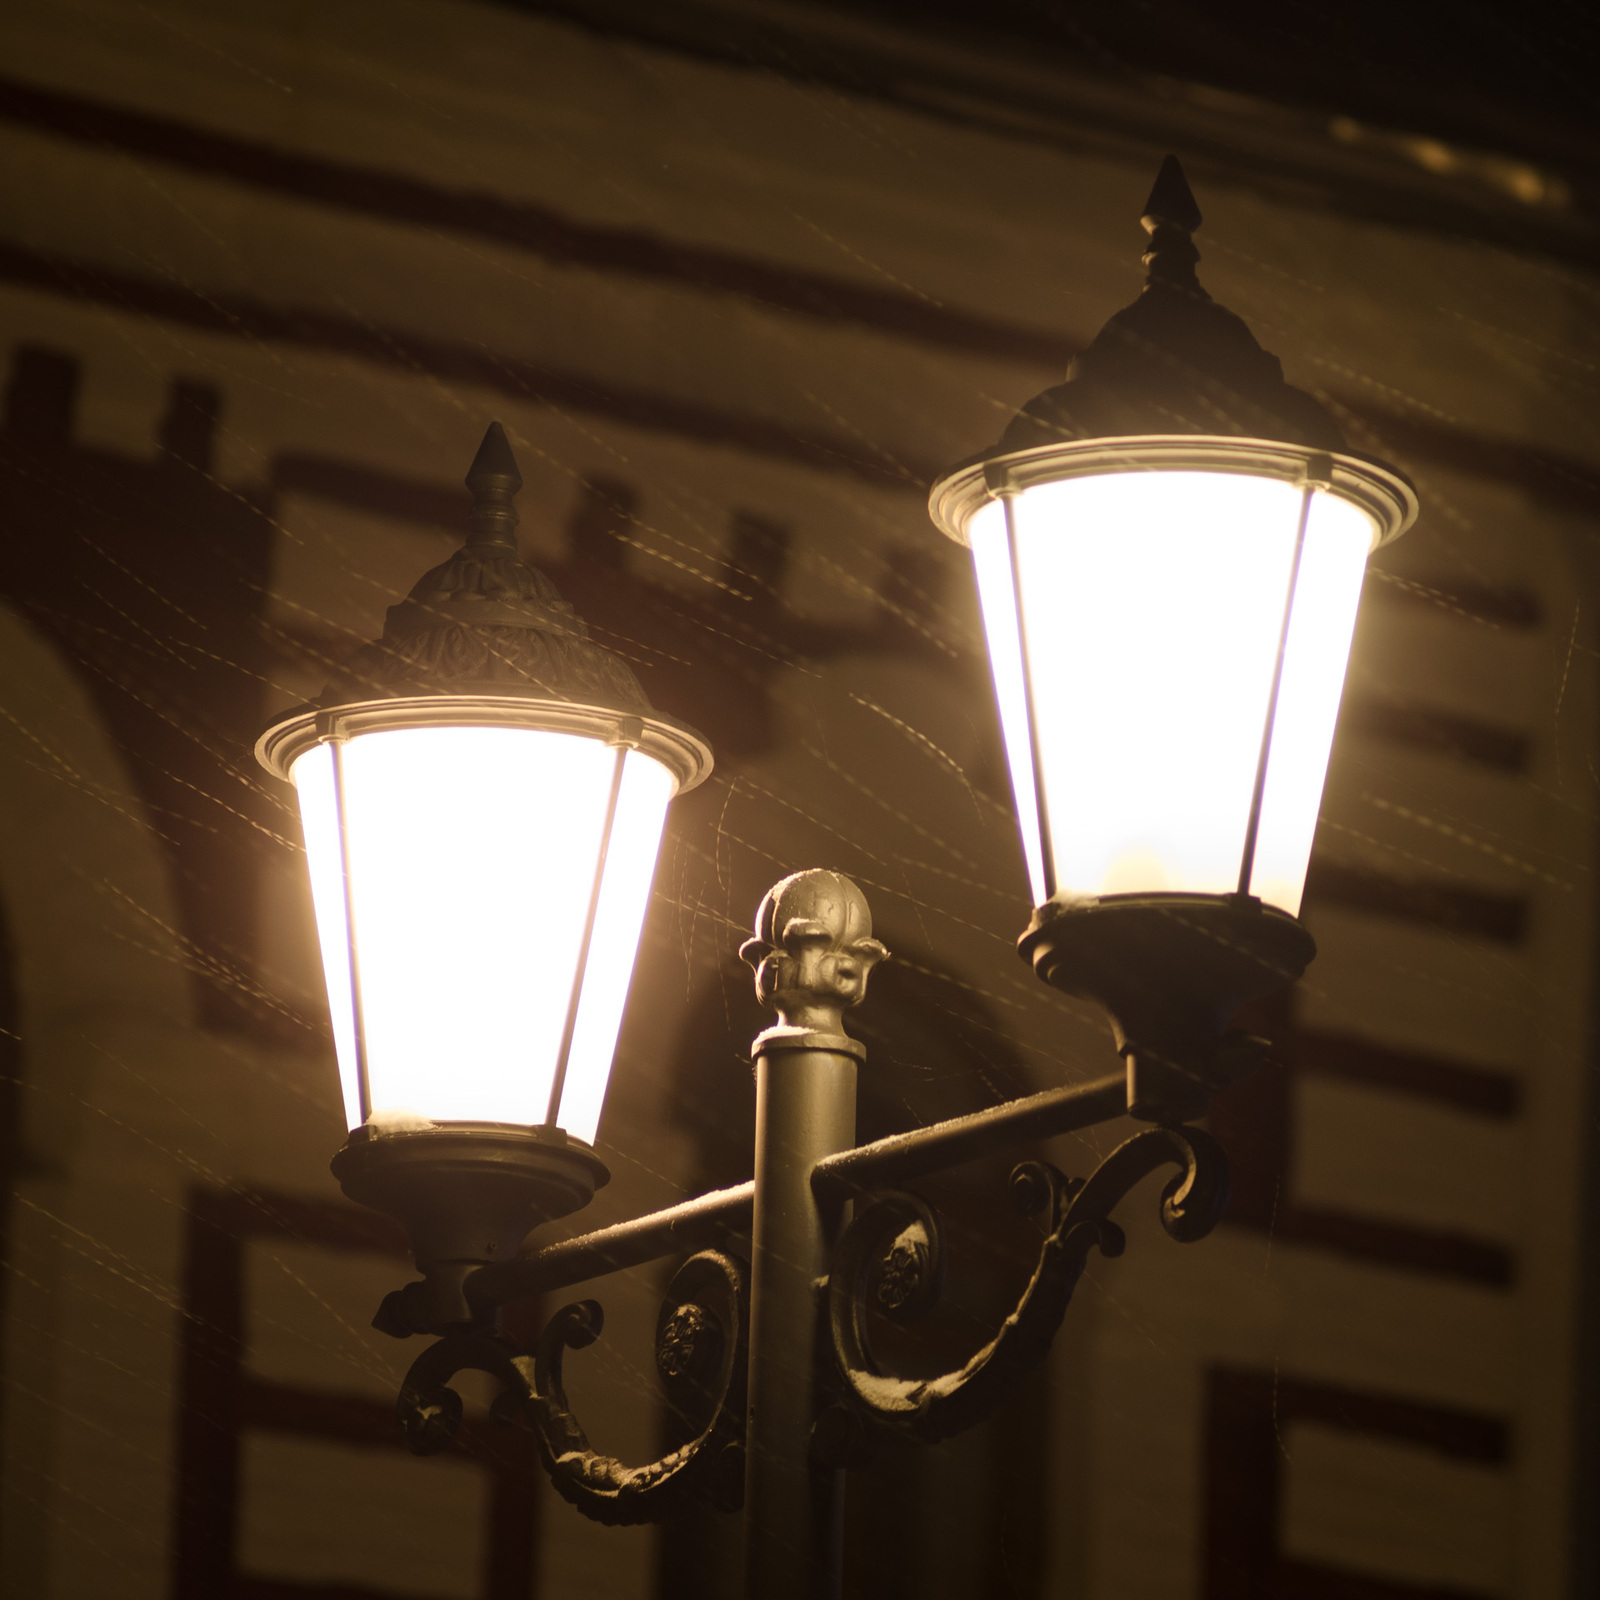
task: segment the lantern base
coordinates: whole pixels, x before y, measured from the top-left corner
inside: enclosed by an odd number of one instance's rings
[[[1157,894],[1117,896],[1038,907],[1018,949],[1044,981],[1068,994],[1097,1001],[1110,1015],[1120,1054],[1128,1061],[1129,1114],[1156,1122],[1188,1121],[1205,1113],[1211,1093],[1244,1075],[1260,1059],[1257,1049],[1228,1036],[1228,1023],[1240,1006],[1283,989],[1298,979],[1316,952],[1311,935],[1299,920],[1252,897],[1231,895]]]
[[[609,1179],[609,1171],[590,1147],[553,1128],[484,1123],[445,1123],[406,1131],[378,1132],[365,1125],[352,1131],[330,1167],[348,1198],[394,1218],[406,1229],[422,1279],[387,1297],[373,1325],[399,1337],[415,1332],[441,1332],[471,1324],[474,1316],[464,1295],[465,1280],[479,1267],[513,1258],[526,1234],[538,1225],[580,1210]]]

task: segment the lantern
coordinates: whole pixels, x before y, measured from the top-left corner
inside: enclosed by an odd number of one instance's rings
[[[941,478],[930,500],[935,523],[971,548],[1036,919],[1023,948],[1047,981],[1107,1003],[1130,1058],[1140,1038],[1168,1063],[1214,1055],[1229,1012],[1298,976],[1314,947],[1297,921],[1368,553],[1404,530],[1417,511],[1412,488],[1395,470],[1351,453],[1321,405],[1284,383],[1279,363],[1197,283],[1192,233],[1201,219],[1178,163],[1169,156],[1145,209],[1149,279],[1138,301],[1111,319],[1061,384],[1027,404],[994,450]],[[1198,1097],[1177,1095],[1189,1115]]]
[[[474,501],[468,542],[390,611],[383,638],[347,662],[316,704],[278,720],[259,741],[261,761],[297,789],[350,1138],[334,1167],[348,1193],[407,1222],[425,1272],[443,1260],[469,1265],[505,1256],[535,1222],[580,1206],[607,1174],[592,1150],[670,798],[708,775],[711,753],[693,732],[653,712],[628,667],[599,646],[546,579],[517,557],[513,497],[521,481],[502,429],[492,424],[466,480]],[[445,1299],[412,1304],[418,1326],[466,1319]]]

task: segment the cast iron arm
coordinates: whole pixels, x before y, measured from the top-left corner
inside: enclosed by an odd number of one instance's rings
[[[462,1403],[449,1381],[462,1370],[485,1371],[503,1386],[491,1413],[502,1425],[520,1421],[535,1433],[545,1468],[558,1492],[590,1519],[612,1525],[660,1521],[696,1499],[725,1511],[738,1508],[742,1489],[747,1307],[743,1264],[719,1251],[703,1251],[687,1260],[672,1279],[656,1322],[655,1359],[679,1432],[690,1435],[683,1444],[645,1466],[632,1467],[594,1450],[566,1398],[563,1369],[565,1351],[591,1345],[603,1331],[603,1309],[592,1299],[569,1304],[554,1313],[530,1351],[481,1328],[448,1334],[424,1351],[407,1374],[396,1405],[402,1433],[414,1454],[433,1454],[448,1446],[461,1421]]]
[[[1036,1267],[1017,1305],[993,1337],[962,1366],[931,1379],[903,1377],[885,1370],[873,1351],[868,1324],[874,1314],[902,1324],[921,1319],[937,1301],[943,1276],[943,1246],[937,1214],[919,1198],[902,1190],[878,1198],[860,1214],[842,1239],[829,1276],[828,1304],[833,1353],[845,1391],[845,1407],[862,1418],[931,1443],[965,1430],[989,1416],[1046,1357],[1093,1245],[1107,1256],[1121,1255],[1125,1240],[1109,1213],[1137,1182],[1171,1161],[1181,1168],[1163,1192],[1161,1213],[1166,1232],[1182,1243],[1203,1238],[1220,1219],[1228,1197],[1228,1165],[1220,1144],[1199,1129],[1154,1127],[1135,1134],[1100,1163],[1088,1180],[1071,1179],[1046,1162],[1024,1162],[1011,1172],[1011,1199],[1024,1214],[1042,1215],[1046,1236]],[[813,1440],[819,1456],[830,1465],[850,1465],[864,1430],[836,1409],[823,1418]]]
[[[854,1195],[892,1186],[1022,1144],[1043,1140],[1111,1120],[1126,1112],[1126,1077],[1119,1073],[1079,1085],[1037,1093],[990,1109],[868,1143],[817,1164],[812,1182],[819,1194]],[[474,1309],[487,1316],[502,1305],[695,1248],[709,1248],[749,1230],[754,1184],[746,1182],[539,1250],[528,1256],[478,1269],[467,1281],[466,1294]]]
[[[474,1272],[464,1285],[475,1325],[446,1335],[417,1360],[400,1394],[399,1415],[407,1441],[420,1454],[443,1449],[455,1432],[462,1408],[448,1381],[464,1368],[486,1371],[503,1385],[494,1415],[532,1428],[555,1488],[587,1516],[609,1524],[661,1520],[692,1499],[730,1510],[740,1504],[749,1318],[744,1267],[723,1249],[751,1227],[754,1182],[725,1189]],[[1209,1134],[1184,1125],[1147,1127],[1119,1146],[1083,1181],[1044,1163],[1027,1161],[1011,1172],[1011,1195],[1023,1213],[1041,1217],[1046,1238],[1016,1309],[965,1364],[931,1380],[887,1371],[871,1347],[871,1318],[914,1321],[937,1302],[944,1251],[934,1210],[899,1185],[968,1161],[1111,1120],[1129,1110],[1129,1076],[1120,1072],[1079,1086],[1051,1090],[825,1157],[811,1169],[811,1189],[821,1207],[863,1202],[817,1288],[825,1295],[835,1402],[822,1411],[812,1435],[813,1458],[830,1465],[853,1465],[870,1433],[884,1428],[930,1442],[964,1430],[990,1414],[1047,1354],[1093,1245],[1119,1255],[1124,1237],[1109,1213],[1136,1183],[1168,1163],[1180,1168],[1162,1195],[1166,1231],[1182,1243],[1204,1237],[1222,1215],[1228,1190],[1227,1158]],[[597,1339],[604,1317],[596,1301],[576,1302],[556,1311],[531,1349],[523,1349],[489,1331],[502,1305],[685,1250],[698,1250],[674,1277],[656,1327],[656,1361],[684,1443],[646,1466],[631,1467],[593,1450],[564,1393],[563,1356]],[[792,918],[746,946],[763,999],[777,1007],[782,1022],[758,1043],[794,1033],[812,1050],[860,1048],[843,1036],[838,1012],[861,997],[867,969],[887,953],[853,924],[867,916],[858,891],[846,884],[840,918]],[[836,899],[845,880],[822,874]],[[779,886],[805,890],[807,874]]]

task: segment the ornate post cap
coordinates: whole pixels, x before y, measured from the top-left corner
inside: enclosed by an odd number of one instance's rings
[[[871,970],[889,955],[885,946],[871,936],[871,913],[864,895],[850,879],[832,870],[813,869],[790,875],[767,892],[756,914],[755,937],[742,944],[739,954],[754,970],[758,1001],[777,1012],[780,1024],[757,1037],[754,1052],[774,1047],[836,1049],[862,1058],[865,1049],[843,1032],[842,1012],[863,1000]]]

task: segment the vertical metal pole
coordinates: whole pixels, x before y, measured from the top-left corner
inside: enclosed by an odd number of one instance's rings
[[[811,1431],[817,1410],[816,1378],[822,1329],[819,1288],[843,1222],[842,1204],[820,1204],[812,1192],[811,1173],[818,1159],[854,1146],[857,1057],[862,1048],[847,1037],[812,1034],[769,1042],[756,1059],[757,1099],[745,1524],[746,1600],[838,1600],[842,1582],[843,1473],[810,1464]]]
[[[779,1023],[755,1041],[757,1096],[745,1503],[745,1600],[839,1600],[842,1591],[843,1473],[814,1465],[811,1452],[824,1350],[822,1289],[846,1216],[846,1203],[816,1197],[811,1180],[818,1160],[854,1146],[857,1063],[865,1058],[865,1048],[843,1032],[842,1011],[863,999],[871,969],[888,954],[871,935],[870,912],[859,888],[837,872],[815,870],[790,876],[767,893],[756,918],[756,935],[740,952],[755,969],[758,999],[779,1014]]]

